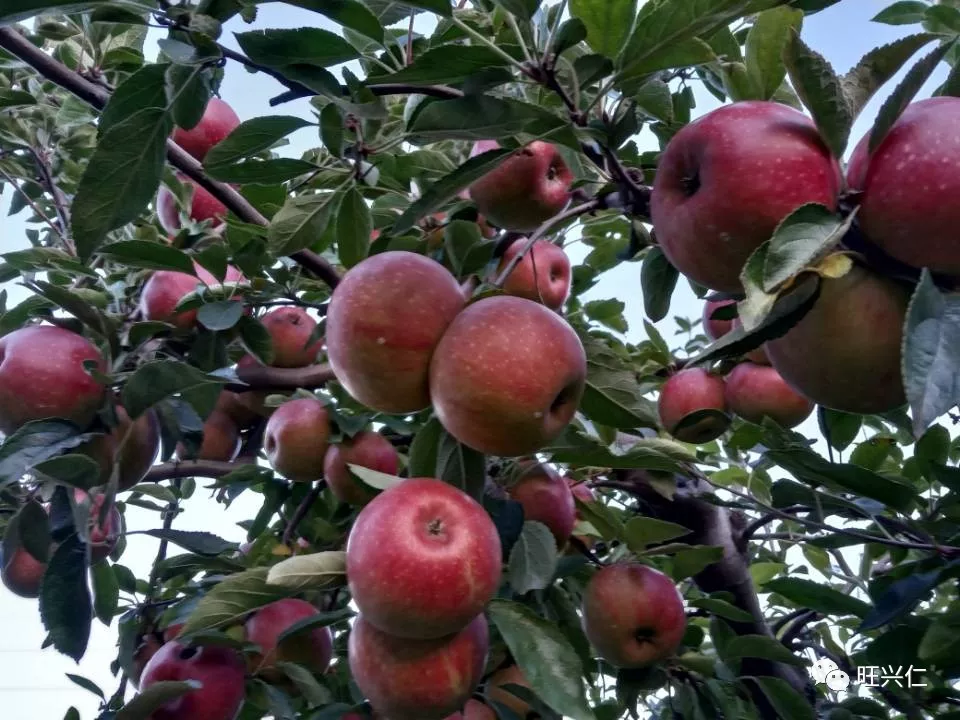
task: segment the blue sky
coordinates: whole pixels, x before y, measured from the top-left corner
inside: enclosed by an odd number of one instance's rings
[[[116,687],[107,667],[114,656],[115,633],[96,622],[90,648],[80,667],[51,650],[40,651],[44,635],[35,601],[23,600],[0,589],[0,613],[5,631],[0,646],[0,702],[5,720],[50,720],[62,718],[69,705],[76,705],[85,720],[94,717],[98,700],[63,677],[65,672],[84,674],[100,684],[109,696]],[[844,0],[840,4],[806,20],[803,34],[806,42],[827,57],[837,71],[845,71],[872,48],[909,34],[912,30],[869,23],[870,19],[893,0]],[[250,74],[234,64],[229,65],[221,93],[243,120],[272,113],[293,114],[311,118],[307,101],[299,101],[271,111],[266,101],[283,89],[270,77]],[[205,494],[198,491],[186,514],[176,521],[179,528],[213,531],[238,542],[244,536],[234,521],[251,516],[257,505],[255,498],[241,499],[230,514],[200,498]],[[639,341],[643,330],[643,310],[639,282],[640,264],[625,264],[606,275],[598,297],[617,297],[627,304],[626,315],[631,327],[630,340]],[[337,29],[319,15],[278,4],[261,5],[255,28],[318,26]],[[23,222],[6,217],[11,194],[8,188],[0,198],[0,249],[7,251],[26,247]],[[156,549],[156,541],[139,536],[131,538],[123,561],[144,576]],[[702,308],[681,281],[670,313],[697,318]],[[294,157],[304,150],[319,144],[316,127],[298,131],[283,153]],[[854,130],[853,139],[858,139],[871,125],[883,95],[871,101]],[[127,514],[131,529],[147,529],[158,525],[155,515],[135,510]],[[225,28],[223,41],[235,47],[231,32],[252,29],[235,20]],[[675,325],[669,318],[658,325],[668,340],[674,335]],[[22,289],[8,283],[11,300],[24,297]],[[698,116],[715,105],[701,93],[702,102]],[[922,94],[928,96],[939,80],[930,81]],[[807,434],[817,435],[816,425],[811,420]],[[575,260],[583,253],[575,246],[570,250]],[[427,18],[417,22],[427,29]],[[942,68],[936,77],[942,80],[944,72]]]

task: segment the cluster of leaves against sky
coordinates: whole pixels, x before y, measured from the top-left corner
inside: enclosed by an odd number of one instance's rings
[[[42,556],[55,540],[37,604],[52,650],[80,660],[95,620],[118,630],[117,689],[76,681],[102,698],[99,720],[136,720],[192,688],[175,683],[136,696],[129,686],[143,633],[185,622],[184,638],[242,648],[229,631],[245,614],[282,597],[301,596],[324,609],[306,628],[331,627],[337,664],[322,676],[291,666],[284,684],[250,678],[241,718],[340,718],[363,701],[346,668],[346,638],[351,620],[342,551],[357,511],[339,503],[322,483],[290,483],[259,462],[263,423],[246,430],[237,460],[174,461],[177,442],[193,442],[223,388],[277,403],[293,392],[324,398],[341,440],[375,423],[406,459],[406,475],[437,477],[483,502],[504,545],[505,582],[491,609],[489,673],[514,661],[525,672],[541,717],[776,718],[960,718],[957,647],[959,445],[952,439],[960,307],[949,278],[870,256],[874,269],[911,283],[913,296],[903,329],[903,385],[909,408],[864,416],[817,408],[820,439],[738,418],[720,439],[693,446],[672,440],[660,429],[654,399],[665,380],[682,366],[726,367],[745,353],[789,332],[817,300],[818,278],[800,274],[837,247],[866,254],[852,195],[834,212],[808,205],[786,219],[743,270],[742,325],[711,345],[697,322],[678,317],[675,339],[658,334],[680,276],[651,235],[650,192],[660,152],[640,152],[635,137],[648,128],[663,146],[697,116],[694,87],[725,101],[772,100],[806,111],[834,156],[844,156],[853,123],[869,100],[906,67],[872,125],[870,145],[876,147],[941,63],[952,69],[937,95],[960,95],[960,2],[893,1],[873,21],[911,27],[912,35],[873,51],[844,76],[798,37],[804,17],[852,0],[471,0],[295,0],[339,28],[244,31],[242,23],[270,16],[255,0],[57,2],[5,0],[0,9],[0,181],[30,225],[30,249],[2,254],[0,279],[22,283],[32,294],[15,306],[0,292],[0,336],[42,319],[85,334],[109,357],[108,376],[132,419],[155,413],[162,438],[161,460],[134,489],[119,494],[115,476],[105,488],[110,503],[157,512],[153,528],[127,528],[161,540],[155,563],[142,578],[124,564],[122,536],[108,557],[91,562],[72,493],[101,483],[99,467],[72,452],[91,436],[58,420],[27,423],[0,444],[0,506],[7,556],[14,543]],[[463,190],[534,139],[554,143],[576,179],[573,205],[532,233],[537,237],[579,237],[590,250],[574,275],[564,314],[587,350],[587,382],[576,419],[539,456],[595,490],[598,502],[578,502],[578,538],[560,552],[513,502],[489,491],[512,465],[461,445],[428,410],[404,416],[376,414],[351,399],[324,364],[303,368],[233,367],[243,354],[269,362],[272,348],[259,311],[294,304],[322,316],[341,276],[369,256],[391,249],[428,253],[461,279],[490,280],[506,238],[484,236]],[[688,629],[676,657],[651,668],[618,669],[594,655],[576,615],[580,596],[598,567],[631,558],[658,567],[678,584],[687,607]],[[271,103],[199,162],[169,139],[174,128],[196,125],[228,66],[275,79]],[[246,281],[189,297],[178,309],[197,310],[197,327],[182,331],[137,317],[139,294],[150,272],[193,272],[194,261],[219,279],[233,265]],[[213,535],[176,529],[177,512],[196,498],[201,482],[226,506],[242,493],[262,495],[261,511],[242,523],[250,542],[243,550]],[[813,656],[831,658],[854,678],[857,666],[923,667],[923,687],[892,685],[842,697],[813,682],[807,672]],[[188,204],[191,179],[230,210],[223,227],[189,221],[169,240],[156,217],[155,198],[162,183]],[[623,300],[601,298],[608,271],[625,264],[640,280],[647,319],[640,343],[627,343]],[[321,144],[296,159],[277,153],[289,134],[312,126]],[[307,119],[283,113],[284,103],[308,96],[314,113]],[[163,31],[155,64],[142,54],[149,26]],[[470,157],[473,141],[496,139],[504,148]],[[425,12],[438,21],[426,37],[411,30]],[[241,51],[221,45],[228,20]],[[329,69],[354,60],[361,72]],[[478,295],[498,292],[484,281]]]

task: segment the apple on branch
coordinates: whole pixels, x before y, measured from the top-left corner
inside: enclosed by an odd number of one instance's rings
[[[695,444],[708,442],[719,437],[729,428],[730,420],[726,413],[727,409],[724,379],[702,368],[686,368],[672,375],[661,388],[658,403],[659,418],[665,430],[679,440]]]
[[[323,403],[315,398],[297,398],[286,402],[276,409],[267,422],[264,437],[264,450],[272,467],[289,480],[301,482],[312,482],[323,476],[324,460],[329,444],[331,429],[329,412]]]
[[[202,162],[211,148],[221,142],[235,129],[240,125],[240,120],[236,113],[230,105],[217,97],[212,97],[207,104],[200,122],[192,128],[186,129],[178,127],[174,131],[172,138],[174,142],[199,161]]]
[[[560,310],[570,293],[572,272],[569,258],[560,246],[545,240],[537,240],[530,249],[516,265],[507,277],[502,288],[507,294],[521,297],[541,303],[553,310]],[[503,255],[497,270],[497,276],[504,272],[513,259],[521,252],[526,244],[526,239],[520,238],[512,243]]]
[[[355,479],[348,466],[352,464],[390,475],[396,475],[399,470],[399,455],[395,447],[381,434],[373,431],[363,431],[351,438],[344,438],[341,442],[332,444],[326,454],[324,462],[324,476],[332,493],[342,502],[358,506],[363,506],[375,497],[375,493],[361,484]]]

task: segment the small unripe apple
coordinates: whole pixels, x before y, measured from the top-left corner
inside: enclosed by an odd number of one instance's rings
[[[435,412],[446,430],[464,444],[483,453],[508,457],[532,454],[561,435],[575,414],[585,387],[586,375],[586,354],[578,336],[565,320],[538,303],[512,296],[493,296],[474,302],[455,318],[437,347],[430,367],[430,390]]]
[[[359,506],[365,505],[377,494],[360,484],[352,475],[348,465],[353,464],[391,475],[396,475],[399,469],[399,456],[397,451],[387,439],[377,432],[364,431],[351,438],[346,438],[340,443],[331,445],[326,455],[324,463],[324,476],[331,491],[342,502]]]
[[[348,641],[348,659],[353,678],[376,712],[393,720],[441,720],[463,707],[481,680],[489,645],[489,633],[485,617],[481,613],[455,634],[434,639],[410,639],[384,633],[369,623],[361,612],[354,623]]]
[[[355,399],[372,409],[387,413],[408,413],[422,410],[430,404],[428,370],[433,352],[451,321],[463,309],[464,301],[457,279],[440,264],[430,258],[406,251],[388,251],[367,258],[348,271],[333,294],[327,313],[326,340],[329,361],[338,380]]]
[[[532,231],[562,210],[571,198],[570,192],[573,176],[556,146],[543,141],[536,141],[516,151],[493,170],[469,186],[469,194],[479,211],[492,223],[504,229],[520,232]],[[485,140],[476,143],[470,155],[475,156],[499,147],[498,142]]]
[[[235,459],[241,447],[240,429],[232,418],[227,413],[215,409],[204,422],[203,429],[203,435],[200,447],[195,455],[190,455],[185,444],[181,442],[177,444],[176,452],[178,459],[191,459],[229,462]]]
[[[203,285],[213,288],[219,287],[220,283],[211,273],[197,263],[193,263],[196,275],[174,271],[158,271],[153,273],[143,287],[140,299],[140,310],[145,320],[166,322],[182,329],[189,329],[197,324],[197,308],[177,313],[175,309],[182,300]],[[240,282],[245,278],[240,271],[231,266],[226,271],[225,282]],[[243,300],[238,296],[237,301]]]
[[[299,398],[287,402],[276,409],[267,423],[264,438],[264,449],[273,468],[289,480],[303,482],[311,482],[323,476],[324,458],[328,448],[331,431],[329,412],[319,400],[312,398]]]
[[[656,569],[637,563],[621,563],[604,567],[592,577],[583,595],[582,618],[584,632],[601,657],[616,667],[633,668],[646,667],[672,656],[680,646],[687,626],[682,597],[671,579]]]
[[[87,524],[91,563],[99,562],[109,556],[116,546],[122,529],[122,519],[118,508],[114,504],[110,509],[104,521],[100,523],[100,514],[107,496],[101,494],[89,495],[81,489],[74,489],[74,501],[79,505],[85,506],[88,514]]]
[[[487,681],[487,697],[492,701],[502,704],[521,718],[526,718],[528,713],[532,712],[531,706],[508,689],[502,687],[506,685],[515,685],[530,689],[530,685],[521,669],[516,665],[511,665],[494,673]]]
[[[750,362],[744,362],[736,366],[726,377],[726,397],[727,405],[731,412],[753,423],[761,423],[764,417],[768,417],[783,427],[789,429],[797,426],[810,416],[814,408],[814,404],[791,388],[774,368],[755,364]]]
[[[739,275],[750,255],[771,236],[782,220],[805,203],[819,203],[835,211],[842,182],[839,166],[821,137],[813,121],[795,109],[776,102],[750,101],[723,106],[685,126],[671,139],[659,162],[651,200],[651,216],[660,247],[674,266],[686,276],[711,289],[730,292],[742,292]]]
[[[7,558],[0,549],[0,579],[8,590],[21,597],[31,599],[39,597],[40,588],[47,565],[38,561],[24,547],[19,547]]]
[[[569,293],[571,285],[571,266],[569,258],[560,246],[545,240],[538,240],[516,266],[507,278],[502,289],[508,294],[539,302],[551,309],[558,310],[562,307]],[[504,271],[509,263],[522,251],[527,241],[522,238],[511,244],[504,254],[497,269],[497,277]]]
[[[203,161],[208,151],[227,137],[240,124],[240,120],[231,106],[219,98],[213,96],[208,103],[201,119],[197,125],[188,130],[179,127],[175,129],[172,138],[174,142],[199,161]]]
[[[323,627],[301,632],[278,643],[280,635],[298,622],[317,616],[319,612],[316,607],[302,600],[291,598],[273,602],[255,611],[245,623],[247,641],[260,647],[260,652],[252,658],[251,665],[255,672],[266,676],[283,674],[276,670],[276,662],[289,662],[303,665],[315,673],[323,673],[329,665],[332,657],[332,636],[329,628]]]
[[[320,339],[309,342],[318,323],[301,307],[280,307],[265,314],[261,319],[271,338],[274,353],[271,365],[275,367],[294,368],[308,366],[315,362],[324,342]]]
[[[108,482],[116,464],[118,475],[119,491],[129,490],[142,480],[153,464],[160,449],[160,432],[159,423],[153,410],[149,410],[132,422],[122,405],[116,404],[117,425],[108,433],[93,439],[79,446],[76,451],[87,455],[98,462],[101,468],[100,480],[104,485]]]
[[[105,399],[105,386],[87,371],[83,363],[89,363],[100,373],[107,373],[105,360],[96,346],[79,334],[54,326],[34,325],[18,329],[0,338],[0,432],[9,435],[29,421],[53,418],[63,418],[85,430],[93,420]]]
[[[565,547],[576,521],[576,509],[572,491],[566,481],[554,470],[548,466],[539,463],[525,464],[521,471],[519,478],[508,490],[510,497],[522,505],[525,521],[536,521],[545,525],[555,537],[558,547]]]
[[[212,227],[218,227],[223,224],[228,211],[225,205],[207,190],[191,178],[178,173],[177,177],[181,184],[192,185],[193,191],[189,216],[194,222],[212,221]],[[175,234],[179,232],[182,226],[177,198],[171,190],[165,186],[161,186],[156,201],[158,220],[165,231],[171,234]]]
[[[166,681],[198,681],[202,686],[168,702],[152,713],[151,720],[234,720],[243,703],[245,695],[245,664],[241,656],[234,650],[219,646],[193,647],[175,641],[164,644],[151,658],[144,669],[140,684],[141,692],[156,683]]]
[[[497,529],[483,507],[468,495],[440,480],[413,477],[382,492],[360,512],[351,530],[346,550],[347,578],[354,601],[367,621],[385,632],[404,638],[439,638],[459,631],[480,613],[498,589],[501,577],[502,551]]]
[[[725,387],[723,378],[700,368],[687,368],[671,376],[661,389],[658,404],[658,411],[661,423],[668,432],[679,440],[691,443],[703,443],[716,439],[728,429],[730,422],[726,414]],[[688,416],[705,411],[716,411],[692,418]]]

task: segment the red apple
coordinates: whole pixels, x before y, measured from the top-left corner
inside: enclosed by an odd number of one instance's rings
[[[578,482],[571,478],[567,478],[566,481],[570,487],[573,497],[585,503],[589,503],[596,502],[596,495],[592,489],[584,482]],[[597,541],[596,537],[589,535],[575,535],[574,537],[582,543],[589,549],[593,547]],[[583,517],[575,502],[575,520],[583,520]]]
[[[464,707],[462,713],[457,713],[448,717],[447,720],[497,720],[497,715],[489,706],[477,700],[470,698]]]
[[[493,170],[469,186],[469,194],[481,214],[492,223],[504,229],[520,232],[532,231],[562,210],[570,200],[573,175],[555,145],[542,141],[536,141],[516,151]],[[471,154],[475,156],[499,147],[498,142],[489,140],[476,143]]]
[[[495,526],[481,505],[463,492],[437,479],[417,478],[406,480],[382,492],[360,512],[350,532],[346,552],[347,577],[353,599],[367,621],[384,631],[403,638],[438,638],[458,632],[480,613],[499,587],[502,560],[500,539]]]
[[[616,667],[634,668],[645,667],[663,660],[674,654],[680,646],[686,627],[683,600],[672,579],[655,569],[638,563],[622,563],[607,566],[595,574],[588,584],[583,596],[582,621],[585,634],[601,657]]]
[[[159,423],[154,412],[150,409],[132,422],[122,405],[116,404],[117,425],[111,431],[79,446],[76,451],[88,455],[99,463],[101,470],[100,480],[105,485],[109,480],[116,464],[118,473],[119,491],[129,490],[141,481],[154,463],[160,448],[160,434]]]
[[[528,714],[533,711],[532,707],[525,701],[520,698],[509,689],[502,687],[508,685],[515,685],[530,689],[530,684],[521,669],[516,665],[511,665],[494,673],[487,682],[487,696],[490,700],[498,703],[508,708],[520,718],[526,718]]]
[[[177,173],[178,180],[183,184],[192,185],[193,191],[189,216],[194,222],[212,221],[212,227],[218,227],[222,225],[227,214],[227,207],[207,190],[192,179],[182,174]],[[156,202],[158,220],[165,231],[171,234],[177,234],[182,227],[177,197],[165,186],[161,186]]]
[[[227,390],[222,390],[216,403],[215,410],[226,414],[242,429],[250,428],[263,414],[251,408],[251,395],[259,395],[260,405],[261,407],[266,397],[264,393],[253,391],[242,393],[238,393]],[[246,356],[239,362],[256,363],[256,359],[251,356]]]
[[[206,419],[203,426],[203,435],[201,445],[195,456],[190,456],[184,443],[178,443],[176,452],[179,459],[193,459],[228,462],[235,459],[241,447],[240,429],[232,418],[227,413],[215,409]]]
[[[955,240],[960,216],[955,200],[960,192],[960,181],[954,160],[960,152],[960,136],[954,131],[960,119],[960,99],[953,97],[938,97],[919,101],[909,105],[873,153],[869,153],[869,133],[858,144],[851,158],[848,174],[850,189],[862,191],[858,220],[867,238],[893,257],[909,265],[951,275],[960,274],[960,251]]]
[[[245,665],[241,656],[232,649],[220,646],[192,647],[175,641],[166,643],[151,658],[144,669],[140,684],[141,692],[156,683],[166,681],[196,681],[202,685],[199,689],[191,691],[165,704],[151,714],[151,720],[234,720],[242,705],[245,697]]]
[[[230,105],[219,98],[213,96],[208,103],[201,120],[197,125],[188,130],[179,127],[175,129],[172,138],[174,142],[199,161],[203,161],[208,151],[227,137],[240,124],[240,120]]]
[[[90,425],[104,401],[106,387],[86,370],[84,362],[91,363],[101,374],[108,371],[105,361],[98,348],[81,335],[55,326],[35,325],[18,329],[0,338],[0,432],[10,435],[29,421],[51,418],[63,418],[83,429]]]
[[[161,642],[156,633],[146,633],[142,638],[134,653],[132,667],[132,673],[129,678],[134,686],[138,688],[145,668],[151,658],[159,651],[162,646]]]
[[[395,476],[399,469],[399,457],[397,451],[389,441],[377,432],[364,431],[351,438],[346,438],[340,443],[331,445],[326,455],[324,463],[324,476],[331,491],[341,502],[361,506],[370,501],[376,494],[356,481],[347,465],[352,464]]]
[[[305,367],[315,362],[323,344],[321,339],[309,342],[318,323],[301,307],[280,307],[265,314],[260,320],[270,334],[274,352],[272,366],[288,368]]]
[[[173,271],[158,271],[153,273],[143,287],[140,299],[140,309],[145,320],[166,322],[182,329],[189,329],[197,325],[197,309],[189,310],[177,313],[175,309],[184,298],[195,291],[203,284],[211,288],[221,287],[219,281],[198,263],[194,263],[195,275]],[[225,277],[227,283],[244,281],[244,275],[234,267],[228,267]],[[243,301],[238,295],[237,301]]]
[[[311,482],[323,476],[324,458],[328,448],[331,431],[329,414],[326,408],[319,400],[312,398],[299,398],[287,402],[276,409],[267,423],[264,438],[264,449],[273,468],[289,480],[305,482]]]
[[[169,642],[179,637],[186,623],[176,623],[165,628],[163,635],[164,642]]]
[[[560,310],[569,293],[571,284],[571,266],[569,258],[560,246],[545,240],[538,240],[516,266],[503,285],[503,289],[507,294],[525,298],[541,303],[553,310]],[[526,245],[526,239],[521,239],[512,243],[502,257],[496,273],[498,277]]]
[[[668,379],[661,389],[658,404],[658,410],[661,423],[668,432],[679,440],[691,443],[703,443],[716,439],[729,428],[729,419],[726,415],[725,386],[722,378],[701,368],[688,368],[676,373]],[[692,418],[688,416],[705,411],[716,411]]]
[[[107,558],[116,547],[122,528],[122,518],[118,509],[114,504],[110,509],[105,520],[100,522],[100,514],[107,496],[101,494],[89,495],[81,489],[74,489],[74,501],[79,505],[84,506],[87,512],[87,529],[91,563],[95,563]]]
[[[0,579],[5,587],[13,593],[21,597],[31,599],[39,597],[40,588],[47,565],[38,561],[24,547],[19,547],[7,558],[0,551]]]
[[[538,303],[512,296],[493,296],[474,302],[455,318],[437,347],[430,368],[430,390],[435,412],[446,430],[463,443],[483,453],[501,456],[519,456],[536,452],[559,436],[575,414],[585,387],[586,357],[580,339],[565,320]]]
[[[355,399],[372,409],[387,413],[411,413],[429,406],[428,369],[433,352],[447,327],[465,303],[456,278],[437,262],[421,255],[404,251],[389,251],[369,257],[351,269],[344,277],[334,292],[327,313],[326,338],[329,362],[338,380]]]
[[[672,138],[660,159],[651,200],[651,216],[660,246],[677,270],[702,285],[719,291],[742,292],[739,275],[752,251],[770,238],[781,221],[801,205],[817,202],[835,210],[842,182],[838,165],[811,120],[798,111],[776,102],[748,101],[720,107],[686,126]]]
[[[844,277],[822,280],[820,293],[812,309],[782,337],[766,342],[766,349],[773,366],[791,387],[817,404],[847,413],[883,413],[894,409],[906,403],[901,372],[901,347],[909,292],[897,282],[855,265]]]
[[[311,604],[302,600],[290,598],[273,602],[254,612],[246,622],[245,627],[247,641],[260,647],[260,652],[251,660],[256,672],[267,675],[276,674],[276,662],[288,662],[300,664],[319,674],[326,670],[332,658],[332,635],[328,627],[322,627],[298,633],[278,643],[280,635],[299,622],[319,615],[319,611]]]
[[[522,505],[525,521],[536,521],[545,525],[554,536],[559,547],[565,546],[576,522],[575,504],[573,494],[566,481],[554,470],[548,466],[538,463],[529,463],[522,465],[519,478],[508,490],[510,497]]]
[[[733,327],[734,318],[729,319],[715,318],[714,315],[718,310],[724,309],[737,304],[736,300],[729,299],[725,300],[707,301],[704,306],[703,317],[702,324],[706,335],[711,341],[715,341],[730,332]]]
[[[348,659],[353,678],[376,712],[394,720],[440,720],[463,707],[479,683],[483,672],[489,645],[487,622],[483,615],[478,615],[454,635],[432,639],[411,639],[388,634],[379,630],[361,614],[354,623],[348,642]]]
[[[813,412],[814,404],[809,400],[792,389],[774,368],[755,364],[750,362],[745,362],[736,366],[726,377],[726,403],[731,412],[753,423],[761,423],[764,417],[768,417],[785,428],[793,428],[800,424]]]

